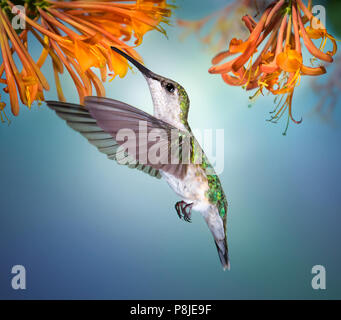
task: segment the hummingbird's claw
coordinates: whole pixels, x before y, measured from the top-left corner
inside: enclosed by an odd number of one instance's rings
[[[175,205],[175,208],[177,212],[179,218],[182,219],[181,211],[182,211],[180,206],[181,204],[181,202],[177,202]]]
[[[184,220],[190,223],[191,223],[191,212],[193,205],[193,203],[189,203],[191,204],[186,204],[183,211],[184,216]]]
[[[185,216],[184,219],[186,222],[191,223],[191,221],[192,223],[191,218]]]
[[[187,203],[183,201],[180,201],[175,204],[175,208],[180,219],[184,219],[184,221],[191,223],[191,211],[193,204],[194,203],[187,204]]]

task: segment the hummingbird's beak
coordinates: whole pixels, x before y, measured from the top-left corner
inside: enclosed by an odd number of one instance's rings
[[[111,49],[125,58],[133,64],[142,74],[148,78],[153,78],[151,79],[159,80],[159,76],[151,71],[136,60],[124,52],[119,49],[115,47],[111,46]]]

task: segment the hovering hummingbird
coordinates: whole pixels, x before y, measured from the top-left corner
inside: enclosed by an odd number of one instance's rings
[[[114,51],[130,61],[144,76],[150,89],[154,107],[154,116],[122,102],[108,98],[91,96],[85,98],[84,106],[56,101],[47,101],[47,105],[56,112],[59,117],[65,120],[69,126],[80,133],[101,152],[107,154],[108,158],[140,170],[156,178],[163,178],[182,200],[176,203],[175,208],[180,219],[191,222],[191,210],[199,211],[204,218],[213,236],[223,269],[230,269],[226,232],[227,210],[227,201],[219,179],[201,148],[194,137],[187,121],[190,103],[188,96],[184,88],[174,81],[154,73],[148,69],[139,62],[119,49],[112,47]],[[158,135],[161,156],[158,162],[148,160],[148,154],[154,146],[151,142],[143,140],[141,136],[153,130],[159,130],[165,133]],[[188,161],[168,162],[171,153],[169,143],[177,149],[178,154],[184,147],[183,141],[189,138],[189,154]],[[120,130],[126,130],[135,134],[140,139],[135,148],[128,148],[123,152],[121,148],[126,141],[117,138]],[[175,133],[179,144],[174,144],[171,137]],[[199,156],[202,161],[195,161]],[[141,123],[145,124],[142,128]]]

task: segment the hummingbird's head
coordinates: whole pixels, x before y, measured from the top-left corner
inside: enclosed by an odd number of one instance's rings
[[[154,73],[144,66],[139,62],[122,51],[114,47],[110,47],[116,52],[123,56],[129,61],[143,74],[147,81],[151,94],[154,106],[154,112],[155,116],[177,127],[181,126],[188,127],[187,120],[190,102],[187,94],[185,90],[181,85],[174,81]]]

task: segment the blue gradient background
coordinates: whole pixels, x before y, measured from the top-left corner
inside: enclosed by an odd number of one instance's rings
[[[298,119],[303,114],[304,120],[301,125],[291,125],[287,137],[282,136],[285,120],[275,126],[265,121],[273,106],[273,97],[260,98],[252,108],[248,108],[248,95],[240,89],[227,87],[219,77],[207,74],[211,57],[194,38],[179,43],[180,29],[167,27],[169,39],[156,32],[147,34],[139,51],[144,58],[146,65],[156,72],[179,81],[187,90],[191,100],[189,119],[192,128],[225,129],[225,168],[221,178],[229,203],[228,235],[231,254],[231,272],[222,271],[212,238],[201,216],[195,212],[192,225],[179,221],[173,205],[179,200],[164,182],[149,177],[142,173],[117,165],[101,154],[82,137],[70,129],[45,106],[21,109],[21,116],[13,120],[11,126],[0,125],[1,148],[0,173],[0,298],[23,299],[33,298],[54,299],[235,299],[255,298],[314,299],[341,299],[341,226],[340,105],[336,107],[334,118],[337,125],[327,125],[311,112],[317,101],[309,86],[309,79],[304,79],[294,98],[294,113]],[[141,75],[136,72],[106,85],[108,96],[152,112],[152,104],[147,85]],[[179,2],[178,18],[199,18],[222,6],[226,1],[209,1],[198,5],[196,0]],[[11,287],[11,267],[17,264],[25,265],[27,272],[27,291],[14,291]],[[313,291],[311,285],[311,268],[319,263],[327,268],[327,291]],[[78,102],[71,79],[66,77],[65,94],[70,101]],[[57,94],[52,90],[46,97],[54,100]]]

